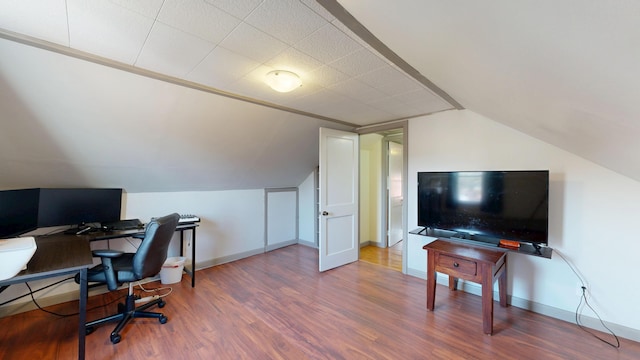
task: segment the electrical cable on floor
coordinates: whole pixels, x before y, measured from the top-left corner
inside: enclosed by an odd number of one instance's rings
[[[581,294],[580,301],[576,309],[575,316],[576,325],[581,329],[594,337],[599,340],[611,346],[616,348],[620,348],[620,342],[618,338],[614,332],[608,327],[605,324],[596,311],[590,305],[587,300],[586,292],[587,288],[582,278],[567,259],[563,256],[561,252],[554,248],[554,252],[560,256],[577,277],[581,284]],[[600,337],[591,331],[585,326],[581,322],[580,318],[582,315],[582,311],[586,305],[596,316],[600,322],[603,327],[613,336],[616,341],[615,344],[604,339]]]
[[[172,288],[170,287],[160,287],[152,289],[145,289],[139,281],[137,283],[138,288],[139,286],[141,290],[148,293],[157,293],[158,291],[167,290],[169,291],[164,294],[157,294],[160,298],[165,297],[171,294],[172,292]]]
[[[34,293],[38,291],[42,290],[46,288],[60,283],[67,280],[74,279],[72,278],[68,278],[53,284],[51,284],[43,288],[33,291],[30,286],[26,281],[25,284],[29,290],[29,293],[22,296],[21,297],[30,295],[33,302],[38,309],[46,313],[60,317],[69,317],[79,315],[79,312],[72,313],[68,314],[62,314],[53,312],[45,309],[41,307],[34,297]],[[110,305],[126,297],[122,296],[115,299],[105,304],[91,308],[87,309],[86,312],[87,312]]]
[[[36,293],[40,291],[56,285],[69,280],[74,279],[73,277],[69,277],[45,286],[41,288],[34,291],[32,291],[29,287],[30,292]],[[21,295],[6,301],[2,303],[0,303],[0,306],[3,306],[14,301],[19,299],[31,295],[28,293]]]
[[[594,309],[590,305],[587,300],[586,293],[586,287],[582,286],[582,292],[581,299],[576,310],[576,324],[584,331],[590,334],[599,340],[611,346],[616,348],[620,348],[620,342],[618,338],[612,330],[608,328],[600,317]],[[597,317],[600,322],[604,328],[608,330],[611,335],[616,339],[616,345],[600,337],[594,333],[590,331],[584,326],[580,322],[581,309],[586,305]],[[584,306],[582,306],[583,302],[584,298]]]

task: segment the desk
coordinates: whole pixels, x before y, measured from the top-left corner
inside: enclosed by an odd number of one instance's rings
[[[504,251],[440,240],[436,240],[422,247],[428,252],[427,267],[427,309],[432,312],[434,308],[436,283],[436,271],[449,275],[449,290],[456,290],[457,278],[479,283],[482,287],[482,304],[483,330],[485,334],[492,334],[493,326],[493,284],[497,278],[499,289],[499,302],[502,307],[507,307],[506,291],[507,267],[506,252]]]
[[[195,270],[196,256],[195,258],[196,250],[196,229],[198,225],[194,223],[188,223],[184,224],[179,224],[176,228],[175,232],[180,232],[180,256],[184,256],[183,252],[184,246],[184,231],[188,230],[192,230],[191,257],[191,269],[184,268],[185,272],[191,277],[191,286],[195,288]],[[130,230],[116,230],[105,232],[91,232],[80,235],[67,235],[67,236],[84,238],[88,241],[94,241],[114,239],[127,237],[144,235],[144,229],[134,229]]]
[[[27,269],[22,271],[12,278],[0,281],[0,286],[6,286],[18,283],[71,274],[80,274],[79,317],[78,336],[78,359],[85,359],[85,334],[87,292],[87,269],[93,265],[93,260],[89,243],[86,239],[79,238],[67,235],[51,235],[44,237],[35,237],[37,248],[33,256],[27,265]]]

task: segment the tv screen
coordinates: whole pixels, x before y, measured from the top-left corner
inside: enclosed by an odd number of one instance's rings
[[[67,225],[77,225],[85,223],[93,223],[112,222],[120,220],[121,212],[122,189],[94,189],[90,188],[82,189],[58,189],[42,188],[40,190],[38,220],[38,227],[43,227]]]
[[[429,229],[450,231],[481,238],[485,237],[498,240],[505,239],[544,245],[548,244],[548,216],[549,172],[545,170],[536,171],[422,172],[418,172],[418,225]]]
[[[38,208],[38,203],[39,189],[23,189],[19,190],[12,190],[0,191],[0,238],[8,238],[15,237],[23,233],[33,230],[37,228]]]

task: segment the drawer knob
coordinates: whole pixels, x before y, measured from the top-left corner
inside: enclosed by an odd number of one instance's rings
[[[458,266],[459,268],[459,265],[456,261],[455,263],[454,261],[453,266],[457,268]]]

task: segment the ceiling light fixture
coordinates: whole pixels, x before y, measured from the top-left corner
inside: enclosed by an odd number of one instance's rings
[[[280,92],[289,92],[301,86],[302,82],[299,76],[292,72],[284,70],[275,70],[266,74],[266,83],[274,90]]]

